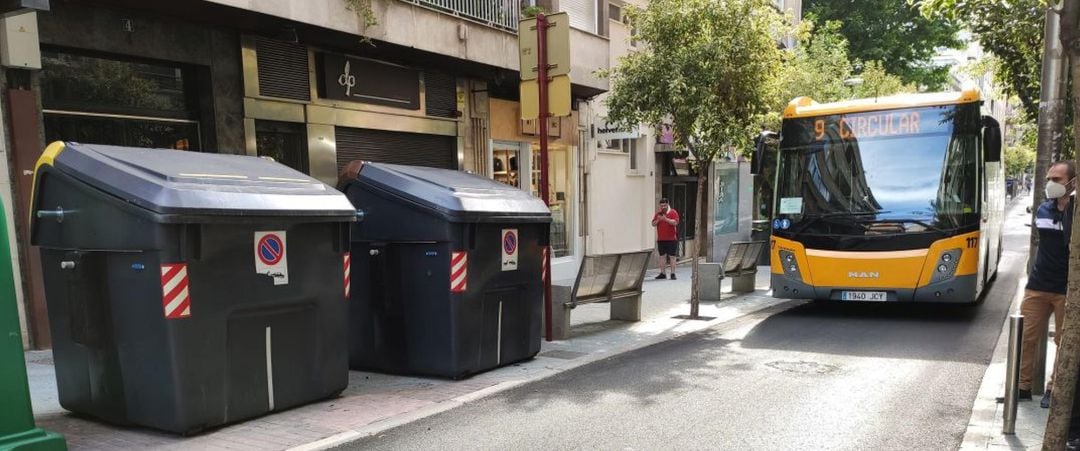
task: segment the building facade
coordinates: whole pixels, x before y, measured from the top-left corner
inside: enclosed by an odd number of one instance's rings
[[[647,249],[655,244],[650,221],[658,197],[670,197],[685,218],[692,218],[696,180],[662,128],[649,123],[632,130],[617,130],[607,123],[603,100],[609,81],[595,75],[638,46],[622,13],[627,5],[645,6],[640,0],[370,0],[372,24],[354,9],[368,0],[180,0],[153,2],[133,0],[11,0],[1,3],[5,53],[5,70],[1,72],[0,195],[9,214],[9,239],[19,258],[13,263],[20,276],[18,303],[28,347],[50,347],[47,315],[37,250],[30,246],[27,217],[35,163],[46,143],[58,140],[270,157],[334,186],[344,165],[355,159],[456,169],[480,174],[540,195],[539,123],[520,120],[518,22],[526,5],[570,14],[572,115],[550,119],[549,187],[552,216],[553,281],[573,280],[583,255]],[[691,221],[684,221],[684,256],[697,233]]]
[[[26,218],[35,162],[47,142],[58,140],[266,156],[336,186],[340,168],[354,159],[449,168],[481,174],[539,194],[538,123],[519,120],[517,26],[523,6],[516,0],[371,0],[374,25],[367,26],[347,0],[182,0],[149,3],[132,0],[41,1],[16,1],[6,12],[21,21],[20,32],[33,37],[21,49],[40,53],[39,65],[8,66],[0,78],[2,89],[4,171],[0,171],[1,190],[14,233],[8,238],[18,252],[16,267],[23,281],[18,294],[27,346],[50,347],[49,331],[37,252],[29,243]],[[590,139],[588,101],[607,90],[608,83],[594,73],[609,66],[605,0],[566,0],[539,3],[548,10],[571,12],[571,77],[575,111],[568,117],[552,119],[549,161],[555,279],[572,276],[586,248],[586,178],[582,172]]]

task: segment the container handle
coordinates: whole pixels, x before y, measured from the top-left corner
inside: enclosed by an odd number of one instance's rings
[[[65,213],[64,209],[59,206],[54,210],[38,210],[36,213],[37,218],[55,218],[58,223],[62,223],[64,219]]]

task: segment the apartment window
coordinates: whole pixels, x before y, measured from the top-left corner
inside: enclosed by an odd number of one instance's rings
[[[608,4],[608,16],[609,20],[620,22],[622,21],[622,6],[615,4]]]
[[[591,33],[597,33],[598,16],[597,5],[596,0],[562,0],[559,5],[562,11],[569,13],[569,21],[571,27]]]
[[[628,154],[630,161],[630,170],[635,171],[639,169],[639,160],[638,143],[639,139],[635,138],[623,138],[619,139],[605,140],[600,142],[600,147],[610,151],[617,151]]]

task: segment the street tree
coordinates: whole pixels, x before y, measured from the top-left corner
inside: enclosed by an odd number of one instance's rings
[[[1069,270],[1063,331],[1056,331],[1062,335],[1055,363],[1055,377],[1051,408],[1043,440],[1043,450],[1058,450],[1065,449],[1072,409],[1078,406],[1073,406],[1074,393],[1080,361],[1080,239],[1071,239],[1069,245]],[[1061,5],[1061,38],[1063,47],[1068,57],[1072,79],[1071,94],[1073,108],[1073,132],[1080,135],[1080,126],[1077,122],[1080,117],[1080,77],[1080,0],[1065,0]],[[1080,231],[1080,215],[1073,214],[1072,231]],[[1080,146],[1080,136],[1074,136],[1074,146]],[[1079,149],[1074,149],[1074,155],[1080,155]]]
[[[779,77],[781,82],[765,125],[770,129],[779,129],[781,112],[793,98],[808,96],[818,102],[833,102],[846,99],[884,96],[917,90],[914,85],[904,83],[900,77],[886,72],[882,63],[877,61],[862,62],[850,58],[848,40],[839,32],[842,25],[838,20],[818,25],[812,20],[804,20],[797,29],[795,36],[797,45],[783,53],[783,63]],[[861,80],[856,84],[847,83],[855,79]],[[856,72],[856,67],[861,67],[861,71]]]
[[[831,21],[818,25],[812,20],[804,20],[798,28],[795,47],[784,54],[784,62],[780,76],[783,81],[778,92],[779,96],[773,110],[777,112],[782,111],[789,101],[799,96],[808,96],[820,102],[831,102],[850,97],[855,94],[850,87],[844,85],[844,81],[852,77],[853,65],[850,59],[847,40],[839,31],[842,24],[838,21]]]
[[[1015,178],[1019,177],[1023,174],[1033,170],[1035,161],[1035,152],[1033,148],[1021,144],[1009,147],[1004,151],[1005,168],[1007,176]]]
[[[957,37],[958,28],[950,19],[922,16],[917,7],[911,6],[907,0],[807,0],[803,3],[805,15],[822,22],[833,21],[842,21],[840,32],[849,40],[852,59],[862,61],[880,61],[886,72],[900,76],[904,83],[913,83],[931,90],[936,90],[944,86],[948,80],[948,68],[931,66],[930,61],[940,47],[955,48],[961,44]]]
[[[907,0],[919,8],[926,17],[953,21],[973,34],[983,49],[992,53],[998,61],[995,70],[996,81],[1007,88],[1019,98],[1025,112],[1031,118],[1037,117],[1040,92],[1041,64],[1043,48],[1044,17],[1046,9],[1046,0]]]
[[[697,206],[694,220],[699,234],[694,246],[692,263],[691,318],[699,317],[698,290],[699,281],[698,264],[704,246],[706,229],[700,226],[708,204],[705,188],[711,164],[721,153],[732,147],[748,146],[760,128],[761,120],[775,94],[781,61],[780,40],[788,30],[770,0],[651,0],[645,8],[629,8],[627,15],[645,49],[620,58],[615,68],[603,74],[611,79],[612,87],[606,100],[608,116],[612,121],[629,126],[641,123],[670,124],[677,146],[689,150],[697,176]]]

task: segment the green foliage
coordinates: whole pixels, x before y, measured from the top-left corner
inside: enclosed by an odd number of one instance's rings
[[[378,21],[372,8],[372,0],[344,0],[346,8],[356,13],[362,20],[362,29],[366,29],[370,27],[378,25]]]
[[[900,93],[916,91],[916,87],[912,84],[906,84],[902,81],[901,77],[888,73],[882,62],[876,61],[865,62],[860,76],[863,80],[863,84],[854,89],[856,98],[887,96]]]
[[[850,54],[853,60],[870,61],[880,61],[886,72],[898,75],[904,82],[926,87],[930,90],[942,89],[948,80],[948,68],[930,66],[930,59],[939,47],[955,48],[961,44],[957,37],[958,27],[952,20],[942,17],[928,17],[921,15],[917,7],[908,4],[909,0],[806,0],[803,5],[807,17],[820,22],[842,21],[840,32],[850,43]]]
[[[521,13],[522,17],[529,18],[535,17],[537,14],[547,11],[541,6],[533,5],[523,7]]]
[[[766,128],[775,130],[779,128],[780,114],[789,102],[796,97],[807,96],[818,102],[832,102],[850,98],[876,97],[914,91],[915,87],[902,81],[898,76],[887,73],[882,63],[875,61],[864,63],[851,60],[848,49],[848,42],[840,32],[841,23],[833,21],[817,27],[810,19],[801,23],[796,35],[798,43],[793,49],[785,52],[777,98],[771,104],[771,112],[765,123]],[[862,78],[862,85],[845,86],[845,79]],[[855,74],[855,65],[863,66],[861,73]]]
[[[777,44],[787,30],[770,0],[651,0],[645,9],[628,8],[627,14],[637,30],[637,40],[644,43],[643,50],[622,57],[615,68],[600,74],[611,78],[612,87],[606,100],[609,120],[626,125],[642,123],[671,123],[677,146],[691,150],[699,168],[715,159],[729,145],[745,149],[760,129],[761,120],[776,94],[782,53]]]
[[[995,55],[997,62],[994,68],[996,81],[1018,97],[1027,115],[1033,119],[1037,116],[1038,109],[1043,43],[1044,15],[1047,7],[1044,0],[919,0],[916,5],[925,16],[955,21],[974,34],[983,48]],[[917,0],[908,0],[913,4]]]
[[[1004,155],[1006,175],[1010,177],[1017,177],[1024,173],[1033,173],[1036,153],[1033,146],[1030,146],[1021,144],[1007,148]]]
[[[993,66],[995,80],[1020,100],[1027,122],[1035,123],[1039,110],[1045,14],[1048,6],[1046,0],[919,0],[918,5],[923,13],[929,17],[941,17],[954,20],[973,32],[981,46],[995,55]],[[1074,147],[1074,117],[1073,98],[1066,96],[1062,149],[1062,158],[1071,158]]]
[[[797,35],[797,45],[786,53],[781,75],[782,83],[779,93],[779,104],[775,105],[775,110],[782,110],[787,103],[794,98],[802,96],[809,96],[820,102],[830,102],[850,97],[853,91],[842,83],[851,76],[854,67],[849,59],[847,40],[839,32],[840,22],[828,22],[818,28],[813,21],[807,20],[800,25]]]

